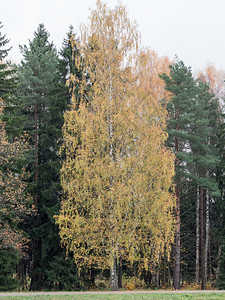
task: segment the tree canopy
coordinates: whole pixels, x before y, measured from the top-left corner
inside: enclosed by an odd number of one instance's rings
[[[165,247],[169,250],[172,239],[173,220],[171,212],[173,205],[173,195],[169,190],[172,186],[173,166],[173,155],[164,145],[167,136],[165,130],[165,111],[157,105],[149,92],[144,90],[141,83],[135,77],[141,74],[142,70],[133,70],[132,61],[137,58],[133,54],[137,47],[139,34],[134,23],[130,22],[123,6],[119,5],[112,11],[98,1],[97,8],[91,13],[90,28],[84,28],[82,32],[81,47],[87,72],[91,82],[91,87],[87,95],[89,102],[81,102],[78,109],[76,105],[77,97],[73,98],[70,110],[65,113],[65,121],[63,129],[63,144],[62,148],[66,154],[66,158],[61,170],[61,182],[64,193],[60,215],[56,220],[59,225],[62,244],[66,246],[67,250],[73,252],[75,260],[78,265],[87,264],[97,267],[107,267],[111,269],[111,283],[112,289],[117,289],[116,282],[116,261],[118,257],[126,258],[132,261],[142,259],[142,263],[145,268],[149,268],[153,259],[158,259]],[[86,83],[86,77],[80,89],[80,93],[84,91]]]

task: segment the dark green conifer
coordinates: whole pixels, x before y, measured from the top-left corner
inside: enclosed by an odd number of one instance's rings
[[[174,212],[176,223],[175,237],[174,254],[174,260],[173,283],[175,289],[180,289],[181,259],[181,207],[182,189],[187,176],[186,168],[185,168],[188,155],[188,137],[190,121],[193,111],[193,107],[196,91],[194,80],[192,76],[191,69],[186,67],[182,61],[178,60],[170,66],[170,72],[169,76],[165,74],[159,75],[165,82],[165,89],[173,94],[167,105],[168,113],[169,111],[168,128],[168,144],[173,150],[176,156],[175,161],[175,168],[176,172],[175,179],[176,207]]]
[[[31,255],[32,259],[31,290],[50,289],[63,289],[71,284],[71,288],[77,287],[77,276],[76,269],[71,260],[70,263],[74,266],[68,268],[68,263],[62,263],[65,259],[65,251],[61,250],[57,226],[55,225],[54,216],[58,213],[61,199],[61,189],[59,177],[60,165],[60,161],[58,154],[62,132],[63,118],[63,114],[67,106],[67,100],[64,96],[64,92],[65,88],[62,84],[58,68],[59,64],[57,53],[53,43],[48,42],[49,34],[42,23],[35,33],[32,41],[29,41],[29,46],[25,46],[21,47],[23,58],[20,68],[20,87],[22,103],[22,112],[26,119],[24,125],[25,130],[30,134],[30,144],[33,150],[27,162],[29,170],[33,173],[30,183],[30,192],[34,198],[37,214],[29,225],[29,233],[31,237],[32,249]],[[63,272],[59,272],[64,266],[65,270]],[[53,280],[52,274],[55,274],[55,280]]]
[[[12,64],[11,62],[6,60],[9,53],[12,47],[7,47],[10,40],[6,38],[6,35],[2,35],[1,31],[0,32],[0,98],[2,98],[4,103],[4,112],[3,121],[7,123],[5,128],[9,137],[13,137],[17,136],[21,133],[22,125],[21,121],[21,117],[18,112],[20,102],[17,96],[17,85],[18,79],[16,73],[17,69],[16,65]],[[0,21],[0,31],[3,27]]]
[[[1,21],[0,24],[0,98],[3,100],[0,105],[4,105],[4,115],[1,116],[4,122],[6,122],[5,127],[7,131],[8,135],[13,136],[18,127],[17,117],[16,113],[17,109],[16,86],[16,68],[13,64],[6,60],[9,53],[12,47],[8,47],[8,44],[10,41],[5,34],[2,34],[2,30],[3,26]],[[18,253],[13,249],[2,249],[0,246],[0,290],[3,291],[8,290],[12,290],[18,286],[18,280],[12,276],[16,273],[16,266],[19,260]],[[5,164],[2,162],[0,162],[0,170],[4,172],[5,170]],[[4,213],[1,213],[1,222],[7,222],[4,218]],[[14,164],[13,167],[14,173],[16,168]],[[15,171],[19,174],[19,170]],[[13,218],[13,215],[10,217]],[[1,198],[0,202],[2,202]]]
[[[165,81],[167,91],[172,93],[171,98],[167,105],[169,114],[168,127],[168,145],[174,150],[176,157],[175,163],[176,169],[175,183],[176,185],[175,189],[177,198],[177,207],[175,211],[176,223],[175,246],[174,288],[179,289],[180,285],[181,261],[181,251],[183,255],[182,259],[185,273],[194,277],[194,266],[193,262],[195,237],[195,229],[199,227],[199,238],[201,241],[201,246],[199,245],[201,260],[201,277],[202,289],[206,288],[206,270],[205,270],[207,254],[205,253],[206,245],[206,236],[208,233],[206,215],[209,214],[209,198],[215,200],[219,195],[218,184],[215,178],[216,169],[219,162],[218,151],[216,147],[218,134],[217,130],[219,117],[218,103],[208,91],[208,86],[200,81],[195,81],[192,76],[191,69],[186,67],[183,62],[178,60],[170,68],[170,75],[163,74],[159,76]],[[196,215],[195,206],[198,202],[200,206],[198,213],[200,219],[200,223],[192,217]],[[192,260],[188,261],[191,256]],[[180,243],[182,238],[182,246]]]

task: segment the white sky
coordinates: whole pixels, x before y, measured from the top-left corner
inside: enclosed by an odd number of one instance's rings
[[[142,45],[149,47],[156,51],[161,56],[166,55],[173,59],[176,54],[186,65],[190,66],[195,70],[203,69],[208,63],[213,63],[217,68],[221,68],[225,70],[225,0],[123,0],[122,2],[127,8],[130,18],[137,20],[142,37]],[[87,23],[89,12],[89,8],[95,8],[96,0],[6,0],[1,0],[1,20],[4,26],[1,30],[2,34],[7,34],[13,49],[10,53],[9,58],[19,64],[22,57],[19,51],[18,44],[28,44],[28,39],[32,40],[34,32],[40,23],[44,23],[47,30],[50,34],[50,40],[54,42],[59,51],[63,40],[66,36],[70,25],[74,26],[75,32],[79,33],[79,27],[80,23]],[[105,0],[103,1],[112,7],[118,2],[115,0]]]

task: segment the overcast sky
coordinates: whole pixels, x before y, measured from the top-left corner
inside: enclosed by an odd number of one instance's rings
[[[190,66],[195,70],[203,69],[208,63],[213,63],[218,69],[221,68],[225,70],[225,0],[123,0],[122,2],[127,8],[130,18],[137,20],[142,37],[142,45],[149,47],[154,50],[161,56],[166,55],[173,59],[176,54],[186,65]],[[62,42],[65,37],[70,25],[74,26],[75,32],[79,33],[79,25],[87,22],[90,12],[89,8],[95,8],[96,0],[1,0],[1,11],[2,15],[0,20],[4,26],[1,32],[6,33],[13,48],[10,53],[9,58],[19,64],[21,57],[18,45],[28,44],[28,39],[32,40],[34,32],[40,23],[44,23],[46,28],[50,34],[50,40],[54,42],[58,50],[61,48]],[[115,0],[104,0],[112,8],[118,2]]]

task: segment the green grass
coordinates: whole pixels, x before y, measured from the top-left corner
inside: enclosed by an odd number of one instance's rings
[[[118,300],[166,300],[164,299],[170,300],[177,299],[182,300],[191,299],[208,299],[212,300],[217,299],[225,299],[225,293],[204,293],[198,292],[200,293],[186,294],[182,293],[172,294],[165,294],[161,293],[153,294],[116,294],[112,295],[108,294],[103,294],[95,295],[97,294],[69,295],[48,295],[34,296],[30,295],[24,296],[0,296],[0,299],[5,300],[62,300]]]

